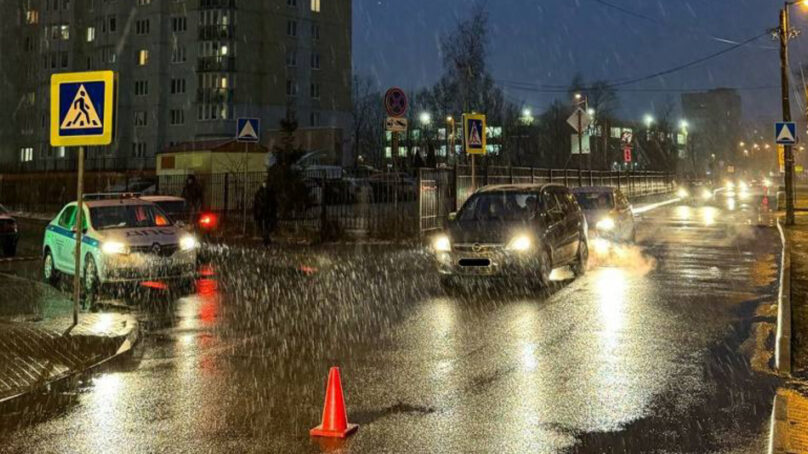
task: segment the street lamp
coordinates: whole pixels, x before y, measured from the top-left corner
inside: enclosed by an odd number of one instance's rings
[[[532,114],[532,112],[530,108],[524,108],[522,112],[522,121],[524,124],[529,125],[533,123],[534,118]]]
[[[447,135],[448,141],[447,160],[451,165],[451,160],[453,160],[455,155],[455,137],[456,133],[455,124],[455,119],[449,114],[446,118],[447,126],[447,130],[450,129],[451,133]]]
[[[681,130],[685,131],[686,133],[689,126],[689,124],[685,119],[681,119],[679,125]]]
[[[595,109],[593,108],[589,108],[588,107],[587,112],[590,117],[594,117],[596,113]]]
[[[654,119],[652,115],[648,114],[647,113],[644,117],[644,122],[646,126],[646,128],[650,129],[651,125],[654,123]]]
[[[740,147],[744,147],[745,146],[745,142],[741,141],[739,144]]]
[[[422,112],[419,117],[420,121],[422,125],[427,126],[431,123],[431,114],[428,112]]]

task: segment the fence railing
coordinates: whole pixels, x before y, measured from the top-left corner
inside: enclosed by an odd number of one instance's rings
[[[443,228],[450,213],[457,210],[473,192],[471,169],[465,165],[452,168],[421,168],[415,176],[402,173],[377,174],[367,178],[336,178],[332,176],[307,173],[305,181],[309,191],[309,202],[305,210],[280,217],[280,227],[324,237],[338,237],[345,234],[382,238],[406,238]],[[625,172],[583,171],[579,177],[578,171],[522,167],[489,167],[476,171],[475,187],[497,184],[524,184],[557,183],[569,186],[588,185],[618,187],[630,198],[672,191],[673,179],[671,175],[658,172]],[[252,214],[253,197],[266,177],[266,172],[197,174],[197,178],[203,189],[203,208],[220,214],[224,228],[236,231],[247,230],[248,234],[256,232]],[[0,203],[13,210],[55,214],[63,205],[75,198],[75,174],[65,173],[0,179]],[[158,176],[146,179],[137,176],[106,173],[92,173],[85,182],[87,192],[127,191],[132,192],[153,192],[166,195],[181,195],[187,175]]]

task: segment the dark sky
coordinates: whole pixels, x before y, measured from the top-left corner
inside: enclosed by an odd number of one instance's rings
[[[602,79],[611,81],[635,78],[665,70],[723,50],[775,27],[782,2],[774,0],[486,0],[492,29],[488,65],[495,79],[547,86],[568,84],[575,73],[580,72],[587,80]],[[356,74],[374,76],[382,87],[397,85],[412,90],[434,83],[442,72],[439,44],[441,36],[468,15],[470,0],[354,0],[354,64]],[[741,87],[746,118],[775,117],[779,116],[779,57],[777,43],[767,35],[741,48],[674,74],[627,86],[620,93],[622,115],[640,117],[670,97],[679,106],[680,90],[712,88],[720,86]],[[805,35],[792,42],[791,64],[794,69],[808,62],[808,11],[801,7],[791,7],[793,25],[806,31]],[[503,81],[509,101],[526,104],[538,112],[556,97],[566,99],[566,94],[516,90]],[[798,96],[792,106],[795,114],[803,110],[805,96]],[[636,90],[674,90],[667,92]]]

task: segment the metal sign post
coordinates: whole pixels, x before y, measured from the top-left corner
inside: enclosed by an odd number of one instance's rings
[[[243,217],[242,222],[242,235],[246,236],[247,230],[248,196],[247,186],[248,187],[249,149],[249,144],[259,143],[260,131],[260,119],[256,118],[237,118],[236,141],[244,143],[243,162],[244,160],[243,181],[243,189],[242,200],[243,208],[242,213]]]
[[[75,248],[74,253],[73,324],[77,326],[81,294],[83,225],[84,221],[83,184],[84,174],[85,146],[97,145],[101,146],[110,145],[113,141],[115,126],[117,74],[111,71],[99,71],[95,72],[64,73],[52,75],[50,89],[51,99],[50,120],[50,145],[56,147],[77,147],[77,202],[74,229]]]

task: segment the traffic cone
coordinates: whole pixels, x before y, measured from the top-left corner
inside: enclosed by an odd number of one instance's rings
[[[357,424],[348,424],[339,370],[339,367],[332,367],[329,372],[325,401],[321,425],[310,430],[310,436],[338,438],[345,438],[359,427]]]

